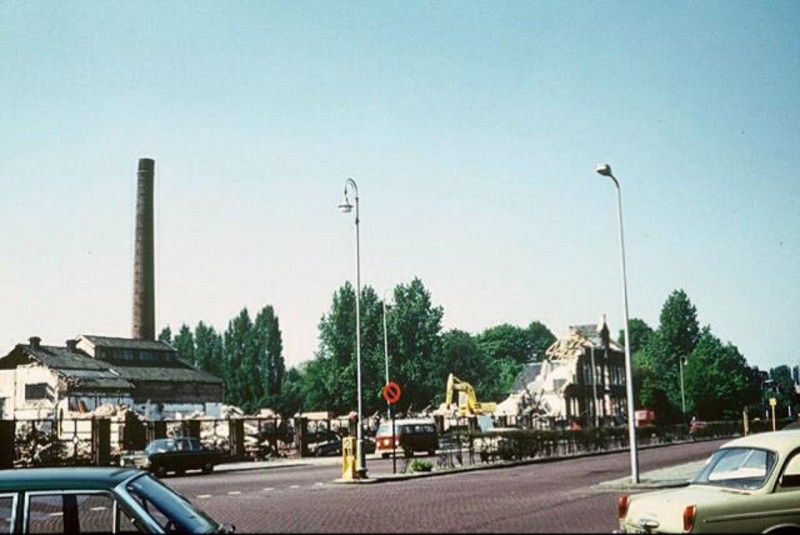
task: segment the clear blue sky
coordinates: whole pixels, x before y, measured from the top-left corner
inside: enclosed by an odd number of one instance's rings
[[[522,326],[538,319],[559,335],[570,325],[596,322],[605,312],[613,332],[623,327],[616,194],[610,181],[594,174],[596,163],[610,162],[622,185],[630,314],[656,327],[663,302],[674,289],[683,288],[698,309],[698,319],[761,368],[798,363],[795,328],[800,314],[800,178],[800,2],[465,2],[450,2],[11,2],[0,2],[0,184],[3,190],[0,277],[0,354],[35,334],[53,345],[80,334],[130,336],[136,165],[141,156],[156,159],[157,209],[157,330],[203,321],[221,331],[245,305],[253,315],[268,303],[278,312],[289,366],[314,357],[320,317],[329,310],[333,293],[356,272],[354,221],[337,210],[346,176],[354,178],[361,190],[361,282],[383,292],[418,275],[445,312],[444,327],[476,332],[505,322]]]

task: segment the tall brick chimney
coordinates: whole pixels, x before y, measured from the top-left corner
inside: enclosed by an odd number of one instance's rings
[[[154,160],[147,158],[141,158],[138,165],[137,196],[135,233],[134,279],[133,302],[133,321],[132,338],[142,340],[155,340],[155,277],[154,252]]]

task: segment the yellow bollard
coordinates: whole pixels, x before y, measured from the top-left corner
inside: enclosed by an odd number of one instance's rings
[[[354,437],[344,437],[342,440],[342,480],[354,480],[358,479],[356,460],[357,439]]]

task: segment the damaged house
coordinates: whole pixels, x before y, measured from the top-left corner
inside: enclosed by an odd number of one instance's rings
[[[185,414],[200,412],[215,417],[219,416],[222,404],[223,390],[222,380],[206,372],[195,369],[188,363],[179,359],[176,350],[166,342],[157,341],[83,335],[66,342],[66,346],[42,345],[40,337],[31,337],[28,344],[17,344],[12,351],[0,359],[0,410],[4,419],[28,419],[67,415],[71,412],[88,413],[103,405],[124,406],[150,419],[175,418]]]
[[[627,413],[624,348],[611,340],[605,319],[598,325],[585,325],[571,326],[567,335],[557,339],[546,351],[543,362],[529,364],[520,375],[509,398],[498,405],[496,415],[529,416],[536,422],[537,427],[553,427],[577,424],[583,427],[604,426],[624,423]]]

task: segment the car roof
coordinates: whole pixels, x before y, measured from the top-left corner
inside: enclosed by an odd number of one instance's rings
[[[748,435],[728,442],[722,445],[721,448],[744,447],[755,447],[764,448],[776,451],[780,454],[787,454],[800,447],[800,429],[784,430],[773,432],[757,433]]]
[[[0,470],[0,492],[18,491],[51,490],[110,489],[134,476],[144,474],[141,470],[115,467],[57,467],[53,468],[21,468],[6,470]]]

